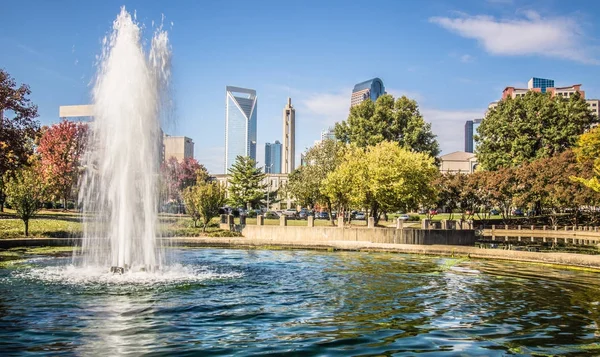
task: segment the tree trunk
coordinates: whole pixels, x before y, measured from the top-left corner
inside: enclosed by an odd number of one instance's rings
[[[332,211],[332,207],[330,202],[328,201],[326,204],[327,208],[329,212],[329,217],[331,225],[334,226],[335,224],[333,217]]]
[[[67,198],[65,197],[63,197],[63,211],[67,211]]]
[[[377,203],[373,203],[371,207],[371,215],[374,219],[374,224],[377,225],[379,221],[379,214],[378,205]]]
[[[29,234],[29,221],[27,218],[25,221],[24,219],[25,232],[25,236],[28,236]]]

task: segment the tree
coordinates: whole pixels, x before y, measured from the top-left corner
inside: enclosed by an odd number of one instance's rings
[[[203,225],[202,229],[204,233],[212,218],[217,217],[219,213],[219,208],[224,205],[226,192],[225,188],[217,182],[200,182],[195,185],[188,187],[183,191],[183,198],[186,205],[186,211],[191,217],[194,223],[194,227],[198,226],[196,221],[201,220]]]
[[[260,168],[256,168],[256,162],[249,157],[238,156],[235,162],[229,170],[230,177],[229,182],[229,202],[231,206],[236,207],[252,208],[257,206],[265,195],[265,191],[267,187],[263,182],[265,175]]]
[[[307,151],[305,157],[305,165],[296,170],[290,175],[287,186],[288,193],[300,204],[313,207],[317,204],[326,207],[329,212],[332,212],[333,206],[332,202],[329,196],[324,193],[324,187],[323,183],[329,173],[333,172],[342,160],[343,155],[345,148],[345,144],[335,140],[328,139],[316,144]],[[333,225],[333,218],[330,213],[330,220]]]
[[[465,174],[448,172],[439,175],[434,181],[433,184],[437,191],[436,207],[441,207],[450,213],[449,218],[451,221],[453,218],[454,211],[461,208],[461,196],[465,183]]]
[[[162,194],[167,198],[173,200],[179,203],[182,201],[182,193],[185,188],[193,186],[198,182],[206,182],[210,179],[206,168],[193,158],[186,158],[179,162],[175,157],[171,157],[163,163],[161,167],[162,189],[166,191]]]
[[[477,158],[482,168],[486,170],[495,170],[501,167],[515,167],[525,162],[530,162],[537,159],[550,157],[565,151],[574,146],[579,136],[587,130],[597,119],[590,111],[586,102],[578,93],[566,99],[558,96],[552,97],[548,94],[529,91],[524,97],[514,99],[508,98],[499,102],[498,106],[490,110],[478,128],[475,137],[477,144]]]
[[[26,167],[19,170],[7,180],[6,186],[6,190],[8,202],[16,211],[17,216],[24,222],[25,237],[29,235],[29,221],[41,207],[41,203],[45,199],[46,189],[41,177],[38,166],[35,165],[30,167]]]
[[[431,203],[435,196],[435,190],[432,183],[438,172],[432,157],[425,153],[416,153],[401,147],[395,142],[385,141],[374,146],[370,146],[365,150],[354,147],[347,151],[341,164],[331,173],[327,177],[324,183],[325,191],[333,201],[337,200],[339,206],[349,205],[369,207],[370,215],[378,224],[380,212],[388,212],[400,210],[406,211],[417,208],[421,204]]]
[[[425,122],[415,101],[403,96],[395,100],[392,95],[386,94],[381,96],[374,102],[367,100],[358,105],[351,107],[348,119],[335,125],[335,136],[341,141],[354,144],[360,147],[372,146],[384,141],[397,142],[401,147],[418,152],[426,153],[435,158],[440,153],[439,146],[431,129],[431,124]]]
[[[33,154],[33,142],[39,130],[39,123],[34,119],[38,116],[37,111],[37,106],[33,105],[28,97],[31,93],[29,86],[23,84],[18,87],[14,79],[6,72],[0,68],[0,177],[5,177],[7,173],[13,172],[23,166],[27,165],[29,157]],[[4,203],[4,184],[5,180],[0,180],[0,211],[3,211]]]
[[[67,209],[67,202],[78,179],[80,171],[80,158],[85,149],[87,137],[88,128],[87,124],[71,122],[64,120],[59,123],[51,126],[43,131],[37,151],[41,156],[41,169],[44,177],[49,189],[55,197],[62,199],[64,209]]]
[[[590,163],[593,167],[594,175],[589,178],[574,176],[571,178],[578,181],[596,192],[600,192],[600,127],[596,127],[591,130],[581,135],[577,142],[577,146],[574,150],[578,162],[583,163]]]

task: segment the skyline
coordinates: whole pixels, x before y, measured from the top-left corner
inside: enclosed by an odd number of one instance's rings
[[[457,4],[431,0],[423,5],[383,1],[377,8],[337,1],[281,4],[269,1],[253,4],[235,2],[236,12],[229,11],[231,4],[198,4],[190,1],[172,4],[138,1],[125,1],[127,9],[137,12],[137,20],[146,25],[145,40],[152,32],[152,21],[159,23],[163,12],[173,50],[173,99],[175,103],[174,123],[165,127],[166,134],[191,136],[195,143],[195,157],[213,173],[222,173],[225,150],[225,106],[222,100],[223,87],[230,85],[256,89],[260,102],[256,158],[261,166],[266,142],[281,140],[281,109],[288,97],[292,98],[296,112],[296,163],[301,152],[318,140],[322,131],[347,117],[352,89],[355,84],[378,76],[384,81],[387,92],[397,97],[404,94],[418,102],[425,120],[431,123],[444,154],[464,149],[464,122],[483,116],[489,102],[498,100],[505,86],[525,87],[530,77],[553,78],[559,87],[581,82],[588,98],[600,98],[600,86],[591,80],[600,74],[596,39],[600,33],[593,17],[600,4],[587,4],[584,13],[576,5],[552,1],[517,2],[494,0],[485,2],[467,1]],[[85,3],[66,1],[59,6],[41,1],[5,5],[6,19],[1,25],[0,45],[7,50],[1,64],[18,82],[31,85],[33,102],[39,106],[41,124],[58,123],[58,106],[89,103],[90,83],[93,79],[95,56],[101,52],[101,41],[108,31],[123,2]],[[367,31],[356,31],[366,19],[377,24]],[[33,24],[24,28],[19,25],[24,12]]]

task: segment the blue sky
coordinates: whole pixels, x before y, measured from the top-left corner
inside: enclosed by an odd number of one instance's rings
[[[258,96],[258,162],[264,161],[264,143],[282,139],[281,112],[289,95],[296,109],[297,155],[321,136],[320,131],[346,118],[353,84],[379,76],[390,94],[408,96],[417,100],[426,121],[431,122],[444,153],[463,149],[464,121],[482,116],[489,103],[498,99],[505,86],[524,86],[531,76],[555,79],[557,86],[581,83],[588,98],[600,98],[600,28],[597,24],[600,3],[592,2],[487,0],[443,1],[230,1],[31,1],[5,2],[0,26],[0,65],[19,81],[29,84],[43,124],[58,122],[58,105],[88,103],[95,58],[101,52],[101,40],[108,33],[121,5],[137,13],[137,20],[146,26],[145,38],[150,40],[152,21],[159,22],[164,13],[173,50],[173,94],[176,105],[175,122],[165,129],[168,134],[189,136],[195,141],[195,157],[215,174],[224,170],[225,85],[232,85],[256,89]]]

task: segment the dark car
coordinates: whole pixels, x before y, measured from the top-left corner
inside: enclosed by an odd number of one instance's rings
[[[517,216],[523,216],[524,214],[522,210],[518,208],[512,211],[512,215]]]
[[[329,215],[328,212],[321,212],[318,214],[318,218],[321,219],[329,219]]]
[[[498,215],[501,213],[496,209],[492,209],[490,212],[491,215]]]

